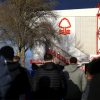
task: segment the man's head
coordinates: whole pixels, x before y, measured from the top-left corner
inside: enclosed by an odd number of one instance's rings
[[[100,57],[98,58],[97,58],[91,61],[88,65],[88,72],[92,75],[99,74],[100,72]]]
[[[44,60],[47,61],[53,60],[53,55],[46,53],[44,56]]]
[[[5,46],[0,49],[0,54],[5,57],[5,59],[9,60],[13,60],[14,55],[14,51],[12,47],[8,46]]]
[[[77,58],[75,57],[71,57],[70,60],[71,65],[72,63],[77,64]]]

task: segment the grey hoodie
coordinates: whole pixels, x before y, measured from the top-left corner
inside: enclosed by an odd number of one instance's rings
[[[80,99],[81,97],[82,92],[84,91],[87,83],[87,78],[86,80],[85,72],[79,69],[78,65],[76,64],[72,64],[65,66],[63,71],[64,71],[65,74],[68,80],[68,86],[67,97],[68,99],[72,99],[72,100],[76,98],[76,99]]]

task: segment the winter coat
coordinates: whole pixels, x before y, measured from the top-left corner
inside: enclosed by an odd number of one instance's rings
[[[9,88],[7,93],[6,94],[5,98],[7,99],[5,100],[19,100],[19,97],[22,95],[26,95],[30,90],[31,89],[29,81],[27,75],[26,70],[23,68],[21,66],[18,62],[7,62],[7,66],[9,71],[10,77],[11,75],[12,80],[10,84],[10,88]]]
[[[9,72],[5,61],[6,61],[4,57],[0,56],[0,100],[5,100],[5,96],[10,86],[11,80],[12,80],[10,74],[9,76]]]
[[[88,96],[86,100],[100,100],[100,73],[97,74],[96,73],[90,83],[89,91],[88,92]],[[84,100],[85,100],[85,99],[84,98]]]
[[[55,99],[56,100],[60,100],[60,99],[60,96],[61,98],[64,93],[64,90],[66,86],[65,87],[66,84],[64,82],[64,78],[62,68],[59,67],[63,67],[58,65],[57,65],[51,62],[45,64],[41,66],[40,65],[40,69],[39,67],[38,69],[35,75],[34,74],[33,85],[33,90],[34,92],[39,90],[40,91],[42,91],[42,94],[47,88],[47,86],[46,86],[47,84],[50,86],[48,87],[50,91],[48,91],[52,93],[50,93],[48,94],[53,97],[52,98],[51,100],[53,100],[55,95],[57,98],[59,98],[59,99]],[[41,87],[46,87],[46,88],[43,89],[43,88],[40,89],[39,87],[40,87],[39,84],[39,80],[41,80],[42,77],[46,77],[51,80],[49,81],[50,83],[46,83],[46,79],[44,83],[45,84],[40,84],[41,85],[43,85]],[[44,98],[47,94],[48,95],[47,91],[44,96]],[[50,98],[46,98],[47,100]],[[52,92],[51,91],[52,89]]]
[[[67,80],[68,84],[68,88],[66,96],[67,99],[76,100],[74,99],[79,100],[81,99],[82,92],[86,89],[84,88],[86,88],[87,80],[85,76],[85,72],[79,69],[80,68],[76,65],[78,64],[71,64],[66,66],[65,66],[63,71],[64,71],[66,78],[67,76],[68,82]]]

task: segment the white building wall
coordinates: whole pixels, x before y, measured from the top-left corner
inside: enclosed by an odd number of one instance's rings
[[[78,48],[88,54],[96,54],[96,31],[97,25],[96,16],[77,16],[79,17],[75,17],[75,34],[76,32],[75,37],[76,38],[75,40],[76,44],[75,42],[77,48]]]
[[[88,9],[80,9],[64,10],[58,10],[56,12],[55,10],[56,14],[58,14],[59,18],[68,18],[70,22],[71,24],[71,28],[70,28],[72,33],[70,34],[73,34],[74,32],[75,36],[75,47],[79,49],[85,53],[89,55],[93,54],[94,56],[96,53],[96,45],[97,45],[96,43],[97,39],[96,41],[97,23],[97,19],[96,15],[97,15],[99,9],[97,8],[90,8]],[[73,18],[74,20],[74,22],[70,19],[69,18]],[[58,21],[59,23],[59,20]],[[76,28],[73,28],[74,27]],[[79,55],[79,52],[78,53]]]

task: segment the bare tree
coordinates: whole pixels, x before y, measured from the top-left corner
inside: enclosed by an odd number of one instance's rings
[[[29,48],[33,46],[35,41],[41,41],[48,44],[52,41],[52,38],[56,38],[58,36],[55,33],[55,29],[53,28],[51,23],[49,22],[47,17],[50,16],[53,18],[56,18],[56,13],[55,15],[52,11],[52,8],[55,4],[55,0],[7,0],[1,5],[0,6],[0,27],[5,30],[2,35],[1,33],[0,35],[0,39],[3,40],[9,40],[13,43],[17,44],[17,45],[19,49],[20,55],[21,57],[21,53],[23,49],[25,51]]]

